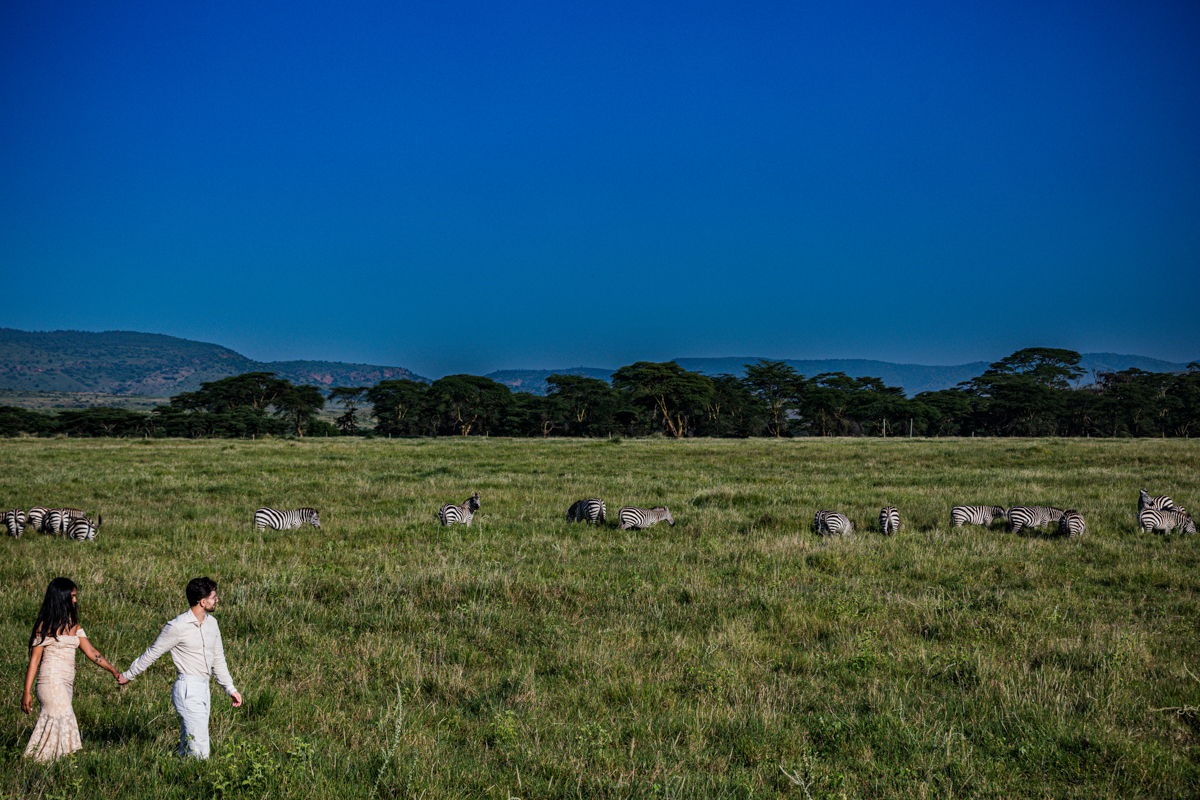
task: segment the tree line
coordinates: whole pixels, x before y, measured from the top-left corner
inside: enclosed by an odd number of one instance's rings
[[[782,361],[763,360],[746,366],[745,376],[708,376],[685,370],[673,362],[640,362],[617,369],[610,381],[565,374],[550,375],[546,397],[516,392],[484,376],[450,375],[428,384],[409,380],[386,380],[369,387],[334,387],[326,397],[317,387],[293,384],[268,372],[248,373],[202,384],[198,391],[180,394],[148,413],[106,408],[64,411],[54,415],[0,406],[0,435],[39,435],[251,438],[265,436],[433,436],[594,437],[663,435],[670,437],[925,436],[1002,436],[1187,437],[1200,426],[1200,364],[1192,363],[1185,373],[1151,373],[1136,369],[1094,374],[1092,382],[1081,386],[1080,354],[1057,348],[1027,348],[993,364],[981,375],[954,388],[906,397],[902,388],[886,386],[881,379],[834,372],[805,377]],[[341,412],[332,423],[318,416],[328,400]]]

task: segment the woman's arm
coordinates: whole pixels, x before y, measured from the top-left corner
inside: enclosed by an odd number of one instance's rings
[[[87,657],[99,666],[112,674],[114,678],[119,678],[120,672],[112,665],[94,648],[86,637],[79,637],[79,647]]]
[[[22,710],[26,715],[30,714],[32,707],[32,691],[34,680],[38,670],[44,647],[42,645],[31,648],[30,660],[25,681],[24,691],[21,703]]]

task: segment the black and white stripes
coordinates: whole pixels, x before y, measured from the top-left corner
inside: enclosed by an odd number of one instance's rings
[[[606,507],[604,501],[598,498],[591,499],[582,499],[576,502],[568,509],[566,517],[567,522],[583,521],[598,525],[606,524]]]
[[[1140,489],[1138,508],[1139,515],[1146,508],[1150,508],[1158,510],[1171,509],[1174,507],[1173,501],[1170,497],[1165,495],[1159,496],[1150,496],[1146,489]]]
[[[267,507],[263,507],[256,510],[253,519],[253,523],[257,530],[262,531],[269,527],[278,530],[292,530],[300,528],[304,523],[310,523],[316,530],[320,528],[319,512],[315,509],[306,507],[293,510],[281,511]]]
[[[1064,512],[1058,523],[1059,534],[1069,538],[1072,537],[1080,536],[1085,532],[1086,526],[1083,516],[1076,510],[1071,509]]]
[[[880,509],[879,518],[879,523],[880,531],[885,535],[889,536],[898,532],[901,526],[900,516],[896,506],[886,506]]]
[[[1170,532],[1178,528],[1180,533],[1196,533],[1196,525],[1190,514],[1177,508],[1163,509],[1157,509],[1150,507],[1144,507],[1138,515],[1138,522],[1142,532],[1146,533],[1152,531],[1166,533]]]
[[[842,513],[826,510],[816,512],[814,523],[818,528],[819,533],[827,535],[849,535],[854,533],[854,526],[846,515]]]
[[[95,523],[85,516],[72,519],[67,527],[66,534],[67,538],[79,541],[95,541],[98,530],[102,524],[103,517],[100,515]]]
[[[624,530],[634,529],[639,530],[648,528],[662,521],[666,521],[673,527],[675,522],[669,509],[664,506],[660,506],[648,509],[639,508],[631,506],[624,506],[618,512],[619,529]]]
[[[953,507],[951,511],[951,522],[956,527],[967,525],[990,526],[995,519],[1006,519],[1005,508],[998,506],[975,506],[959,505]]]
[[[472,496],[459,505],[447,504],[442,506],[438,513],[439,522],[444,526],[460,523],[470,526],[475,513],[480,507],[480,494],[477,490]]]
[[[1013,533],[1019,532],[1024,528],[1040,528],[1052,522],[1056,522],[1065,514],[1062,509],[1040,506],[1015,506],[1008,509],[1007,515]]]
[[[15,538],[21,538],[26,521],[26,515],[24,511],[20,509],[16,509],[3,512],[2,522],[6,525],[8,534]]]

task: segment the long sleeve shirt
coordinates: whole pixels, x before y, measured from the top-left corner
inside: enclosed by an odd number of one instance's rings
[[[220,631],[216,620],[211,614],[207,614],[202,624],[190,610],[167,622],[155,642],[133,662],[123,676],[130,681],[143,672],[165,653],[170,652],[178,674],[208,678],[211,674],[226,692],[232,696],[236,691],[227,667]]]

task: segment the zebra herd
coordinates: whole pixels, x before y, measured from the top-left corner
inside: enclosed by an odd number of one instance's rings
[[[94,523],[82,510],[68,507],[54,508],[35,506],[27,513],[20,509],[9,510],[0,515],[9,535],[15,538],[21,538],[25,529],[30,528],[39,532],[78,541],[94,541],[103,519],[100,515]]]
[[[646,509],[626,505],[618,511],[618,527],[622,530],[640,530],[648,528],[663,520],[673,527],[675,522],[669,509],[663,506]],[[607,521],[606,503],[600,498],[580,499],[570,506],[566,513],[567,522],[586,522],[596,525],[605,525]],[[470,498],[458,505],[450,504],[443,505],[437,513],[438,520],[444,526],[460,523],[469,527],[475,514],[480,508],[480,493],[475,491]]]

